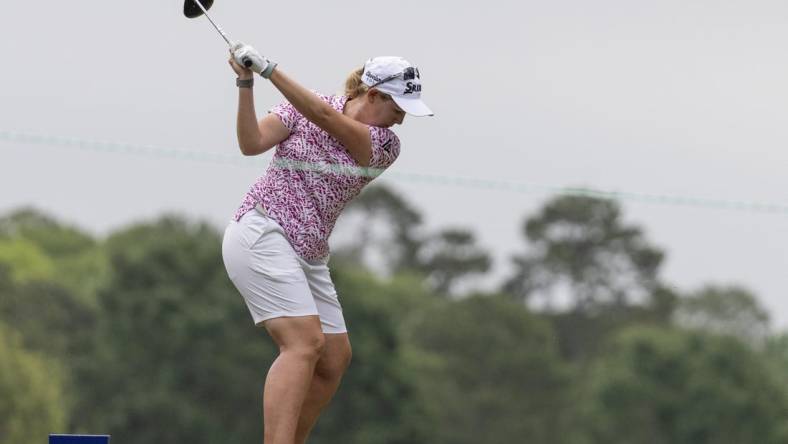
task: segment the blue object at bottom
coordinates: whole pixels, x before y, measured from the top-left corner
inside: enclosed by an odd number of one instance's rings
[[[109,444],[110,439],[110,435],[49,435],[49,444]]]

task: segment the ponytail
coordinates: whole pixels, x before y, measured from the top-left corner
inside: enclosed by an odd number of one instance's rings
[[[362,95],[368,91],[368,86],[362,82],[362,75],[364,71],[364,67],[352,71],[345,82],[345,95],[352,99]]]

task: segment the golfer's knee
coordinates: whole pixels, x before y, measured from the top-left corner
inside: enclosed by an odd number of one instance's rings
[[[298,340],[289,342],[280,346],[280,353],[287,354],[298,357],[305,360],[316,361],[321,357],[325,349],[325,338],[322,333],[315,333],[301,336]]]
[[[348,368],[352,359],[352,349],[348,346],[335,351],[333,354],[328,354],[323,356],[316,369],[316,375],[324,379],[331,381],[338,381],[341,379]]]

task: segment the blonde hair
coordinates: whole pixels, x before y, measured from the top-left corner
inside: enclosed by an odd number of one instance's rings
[[[366,93],[369,89],[367,85],[363,83],[362,79],[362,75],[364,71],[364,67],[362,67],[351,72],[347,79],[345,83],[345,95],[352,99],[360,96]]]

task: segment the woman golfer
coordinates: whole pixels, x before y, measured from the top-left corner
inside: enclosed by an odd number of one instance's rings
[[[351,348],[341,306],[328,270],[328,238],[341,211],[372,179],[374,174],[390,166],[400,153],[400,141],[389,127],[402,123],[406,113],[418,116],[433,115],[420,98],[421,88],[419,70],[400,57],[377,57],[366,62],[365,66],[349,75],[343,95],[327,96],[316,94],[301,86],[248,45],[235,44],[229,62],[238,77],[239,97],[237,132],[240,148],[244,155],[258,155],[277,145],[270,167],[251,187],[225,232],[223,242],[223,259],[230,278],[246,302],[255,324],[264,326],[280,351],[267,375],[263,392],[265,444],[303,444],[320,413],[333,396],[350,361]],[[288,101],[277,106],[258,122],[253,101],[253,70],[270,81]]]

